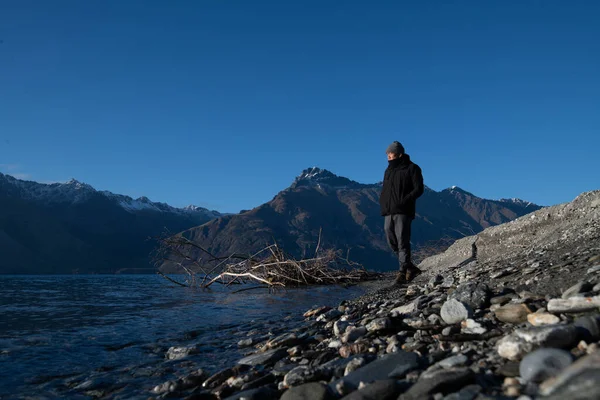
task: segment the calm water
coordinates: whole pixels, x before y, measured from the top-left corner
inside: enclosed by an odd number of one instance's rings
[[[51,397],[67,397],[78,392],[72,388],[91,379],[96,386],[118,385],[126,388],[120,391],[124,399],[136,395],[146,399],[151,387],[181,373],[177,366],[214,370],[228,366],[242,355],[235,344],[253,329],[282,331],[285,317],[288,326],[301,321],[301,313],[314,305],[337,305],[341,300],[359,295],[362,288],[325,287],[282,291],[270,294],[264,289],[236,293],[216,285],[213,290],[197,290],[177,287],[158,275],[74,276],[0,276],[0,398],[36,394]],[[170,346],[193,345],[201,346],[200,354],[189,358],[193,363],[188,361],[166,362],[164,356]]]

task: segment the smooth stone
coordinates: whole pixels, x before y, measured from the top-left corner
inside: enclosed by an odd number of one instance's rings
[[[232,396],[226,397],[225,400],[273,400],[278,399],[279,393],[278,391],[267,386],[259,388],[247,390],[245,391],[239,392]]]
[[[581,293],[583,293],[587,292],[592,289],[594,285],[584,281],[583,282],[579,282],[564,291],[561,297],[563,299],[567,299],[571,297],[573,297]]]
[[[560,318],[552,314],[548,313],[533,313],[527,315],[527,319],[530,324],[534,326],[539,326],[554,325],[560,323]]]
[[[367,331],[366,327],[362,326],[359,327],[349,328],[342,337],[342,342],[345,343],[353,342],[365,335]]]
[[[518,297],[519,296],[513,293],[503,295],[494,297],[490,299],[490,303],[493,305],[503,305],[509,302],[513,299]]]
[[[339,348],[343,345],[341,341],[339,340],[333,340],[328,344],[328,348],[340,349]]]
[[[400,352],[386,355],[362,367],[342,378],[329,384],[332,390],[336,390],[336,386],[340,384],[346,388],[350,388],[356,390],[362,381],[366,384],[379,380],[384,380],[390,378],[397,378],[419,367],[419,358],[417,354],[410,352]]]
[[[266,351],[267,352],[253,354],[243,358],[237,362],[238,364],[254,366],[259,365],[264,365],[273,364],[280,360],[288,355],[286,348],[275,349]]]
[[[267,342],[266,347],[270,349],[274,349],[282,347],[287,347],[294,346],[302,341],[293,333],[287,333],[289,334],[284,334],[272,339]]]
[[[461,323],[462,328],[462,332],[466,334],[483,334],[487,332],[487,329],[485,328],[479,323],[472,319],[467,319]]]
[[[336,321],[333,328],[334,334],[335,336],[339,337],[343,335],[348,327],[351,325],[348,321],[337,320],[339,321]]]
[[[330,310],[331,310],[331,307],[327,306],[322,306],[320,307],[314,308],[307,311],[303,314],[303,317],[307,318],[315,316],[319,316],[321,314]]]
[[[395,379],[388,379],[386,380],[379,380],[367,385],[360,389],[353,392],[341,399],[343,400],[395,400],[402,391],[402,387]]]
[[[415,302],[414,301],[399,307],[394,308],[390,311],[390,315],[396,317],[403,315],[408,315],[414,313],[417,309]]]
[[[592,297],[573,297],[566,299],[553,299],[549,300],[547,308],[549,312],[556,313],[575,313],[596,310],[600,307],[600,296],[596,296]]]
[[[471,308],[467,305],[455,299],[452,299],[445,302],[442,307],[440,315],[443,320],[448,324],[455,324],[467,319],[472,316],[472,312]]]
[[[468,368],[459,368],[450,370],[440,370],[427,374],[423,374],[417,382],[404,394],[399,397],[398,400],[416,400],[427,399],[432,395],[438,393],[448,394],[460,389],[465,385],[473,383],[475,376],[474,372]]]
[[[585,341],[589,343],[594,342],[600,340],[600,315],[595,315],[593,316],[587,316],[581,317],[575,320],[573,324],[576,328],[578,332],[580,339]]]
[[[296,367],[286,374],[283,381],[284,386],[287,387],[297,386],[312,381],[319,380],[321,376],[320,372],[315,368],[305,365],[301,365]]]
[[[565,350],[548,348],[543,348],[532,352],[525,356],[521,362],[519,369],[520,375],[526,382],[540,382],[551,377],[555,376],[572,363],[573,359],[571,354]]]
[[[199,348],[196,346],[191,346],[187,347],[170,347],[166,354],[166,358],[170,360],[175,360],[187,357],[187,356],[197,354],[199,353]]]
[[[389,329],[392,325],[391,319],[387,318],[377,318],[367,324],[366,328],[368,332],[376,332]]]
[[[566,368],[558,375],[543,382],[540,386],[540,393],[544,396],[544,400],[556,400],[560,399],[579,400],[598,400],[600,392],[600,352],[596,352],[581,358]]]
[[[520,360],[526,354],[540,347],[566,348],[577,343],[577,328],[573,325],[551,325],[518,330],[498,341],[497,346],[498,354],[502,357],[514,361]]]
[[[253,339],[249,338],[251,339],[240,340],[238,343],[238,347],[243,348],[251,346],[254,342],[253,343]]]
[[[462,354],[452,356],[444,359],[437,363],[437,365],[443,368],[447,369],[459,366],[461,366],[465,365],[468,360],[468,357]]]
[[[336,398],[331,392],[327,386],[321,383],[315,382],[311,382],[299,386],[293,387],[284,392],[280,399],[281,400],[307,400],[311,399],[318,400],[332,400]]]
[[[490,297],[490,292],[488,287],[485,283],[477,282],[467,282],[459,285],[453,293],[449,297],[449,299],[455,299],[469,306],[473,309],[478,309],[486,306]]]
[[[348,362],[345,368],[344,372],[344,376],[346,376],[353,372],[357,370],[368,363],[368,361],[363,357],[356,357]]]
[[[474,400],[479,394],[482,390],[481,386],[475,384],[466,386],[459,391],[446,396],[441,400]]]
[[[343,313],[336,309],[332,309],[322,314],[317,317],[316,321],[321,322],[328,322],[338,318],[342,316],[344,314]]]
[[[508,304],[499,308],[494,312],[497,319],[501,321],[506,323],[517,324],[527,321],[527,316],[533,312],[524,304]]]

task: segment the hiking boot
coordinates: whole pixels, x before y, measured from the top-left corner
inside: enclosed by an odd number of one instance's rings
[[[394,285],[399,286],[407,283],[406,277],[406,273],[404,272],[399,272],[396,276],[396,277],[394,281]]]
[[[406,272],[405,279],[406,282],[410,282],[415,279],[418,275],[422,273],[422,271],[416,267],[414,266],[412,266],[408,268]]]

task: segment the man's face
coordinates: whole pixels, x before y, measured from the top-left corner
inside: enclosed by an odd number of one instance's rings
[[[398,154],[394,153],[387,153],[387,157],[388,161],[391,161],[398,158],[399,156]]]

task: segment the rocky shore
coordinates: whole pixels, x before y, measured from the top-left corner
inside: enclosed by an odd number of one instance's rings
[[[389,281],[379,283],[380,287],[359,298],[341,302],[338,307],[320,307],[305,311],[303,323],[281,334],[250,332],[237,346],[248,349],[247,355],[234,366],[210,374],[202,370],[155,387],[152,392],[155,398],[215,399],[400,399],[443,399],[447,400],[492,399],[600,399],[600,190],[583,194],[571,203],[543,209],[507,224],[489,229],[476,236],[460,240],[444,254],[424,261],[420,267],[426,271],[411,284],[403,287],[390,286]],[[167,357],[177,357],[183,349],[169,349]]]
[[[425,272],[409,285],[391,287],[391,279],[370,284],[371,291],[361,297],[343,301],[336,307],[317,307],[283,321],[248,331],[223,331],[223,335],[233,335],[242,358],[228,367],[194,369],[194,357],[199,355],[193,346],[175,346],[165,350],[165,358],[181,367],[175,377],[151,388],[144,398],[221,399],[298,399],[434,399],[438,400],[501,399],[600,399],[600,198],[600,190],[583,194],[570,203],[543,209],[504,225],[487,229],[479,235],[459,240],[444,253],[426,260],[420,266]],[[78,393],[102,397],[123,398],[120,390],[89,393],[84,388]]]

